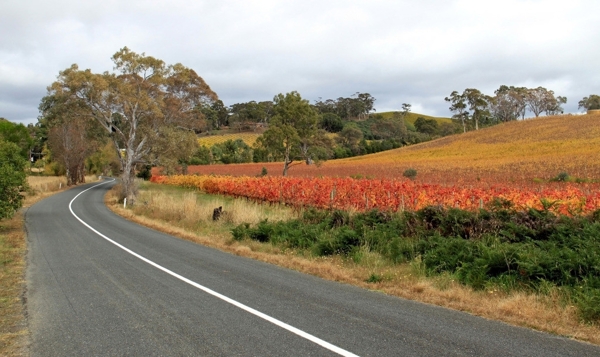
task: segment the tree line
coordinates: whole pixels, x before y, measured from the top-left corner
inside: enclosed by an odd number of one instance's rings
[[[562,105],[567,103],[567,98],[555,95],[554,91],[541,87],[534,88],[518,87],[502,85],[495,91],[493,96],[489,96],[474,88],[467,88],[462,93],[454,91],[444,100],[452,105],[448,108],[453,114],[453,118],[461,122],[464,133],[471,127],[477,130],[482,126],[487,126],[520,119],[524,119],[528,110],[536,117],[543,113],[550,115],[563,114]]]

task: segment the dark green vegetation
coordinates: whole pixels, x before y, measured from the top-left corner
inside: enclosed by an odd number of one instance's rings
[[[591,96],[585,97],[581,100],[578,103],[578,108],[580,109],[582,108],[588,110],[599,110],[600,108],[600,95],[598,95],[592,94]]]
[[[0,140],[0,219],[9,218],[21,207],[23,199],[21,193],[27,186],[25,169],[27,162],[20,154],[20,149],[18,145],[11,142],[7,142]]]
[[[582,320],[589,322],[600,322],[600,210],[587,217],[572,217],[558,216],[547,210],[514,211],[506,202],[497,201],[491,209],[474,212],[436,207],[428,207],[418,211],[390,214],[374,210],[364,213],[352,215],[342,211],[325,211],[307,210],[300,219],[274,223],[264,221],[253,227],[247,224],[238,225],[232,232],[234,240],[250,239],[308,251],[317,256],[339,254],[355,259],[365,249],[379,254],[393,263],[420,263],[428,275],[450,274],[462,283],[477,289],[498,288],[506,292],[517,291],[530,291],[547,294],[552,291],[560,293],[564,303],[577,305]]]

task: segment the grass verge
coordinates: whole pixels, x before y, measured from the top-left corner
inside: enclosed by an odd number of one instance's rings
[[[308,250],[290,248],[285,246],[245,239],[238,241],[231,238],[231,230],[241,222],[255,224],[266,219],[270,221],[284,220],[300,216],[302,212],[293,211],[288,207],[261,205],[241,199],[206,195],[198,192],[167,186],[144,184],[141,189],[137,207],[125,209],[116,201],[116,195],[106,195],[107,204],[113,211],[135,222],[202,244],[235,254],[260,260],[331,280],[350,284],[396,296],[455,309],[484,317],[593,343],[600,344],[600,326],[581,322],[576,307],[565,303],[561,295],[552,292],[543,294],[525,291],[506,292],[499,289],[473,289],[459,283],[454,274],[443,274],[436,276],[427,276],[423,264],[416,260],[401,264],[393,264],[364,246],[350,255],[315,256]],[[211,221],[213,209],[222,206],[224,214],[218,222]]]
[[[10,219],[0,221],[0,356],[14,357],[27,356],[28,332],[26,317],[25,284],[26,253],[27,249],[24,216],[22,209]],[[66,180],[62,177],[36,176],[29,176],[28,181],[30,189],[26,195],[23,207],[27,208],[44,198],[66,189]],[[86,177],[88,183],[96,179],[93,177]]]

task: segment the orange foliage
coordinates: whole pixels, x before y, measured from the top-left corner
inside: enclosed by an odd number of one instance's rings
[[[308,206],[326,209],[351,209],[362,211],[375,208],[386,211],[416,210],[428,206],[437,205],[472,210],[489,206],[496,198],[509,201],[518,209],[534,208],[539,209],[549,209],[557,213],[568,215],[588,213],[600,208],[600,193],[598,184],[556,184],[534,190],[497,185],[485,189],[452,187],[430,184],[421,184],[406,180],[388,179],[362,179],[326,177],[320,178],[250,177],[177,175],[179,176],[152,176],[152,182],[198,189],[213,194],[222,194],[248,198],[268,202],[277,202],[300,207]]]

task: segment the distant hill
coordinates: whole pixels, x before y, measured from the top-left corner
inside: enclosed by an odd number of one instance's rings
[[[337,160],[329,160],[319,167],[300,164],[290,169],[290,176],[344,176],[367,177],[402,177],[403,172],[409,168],[417,170],[417,180],[430,183],[476,185],[491,185],[499,183],[532,183],[536,179],[548,180],[564,172],[573,177],[600,180],[600,114],[579,116],[569,115],[554,116],[511,122],[463,134],[458,134],[419,144],[369,155]],[[280,175],[281,163],[259,163],[255,164],[198,166],[189,172],[243,175],[257,175],[266,166],[270,175]]]

